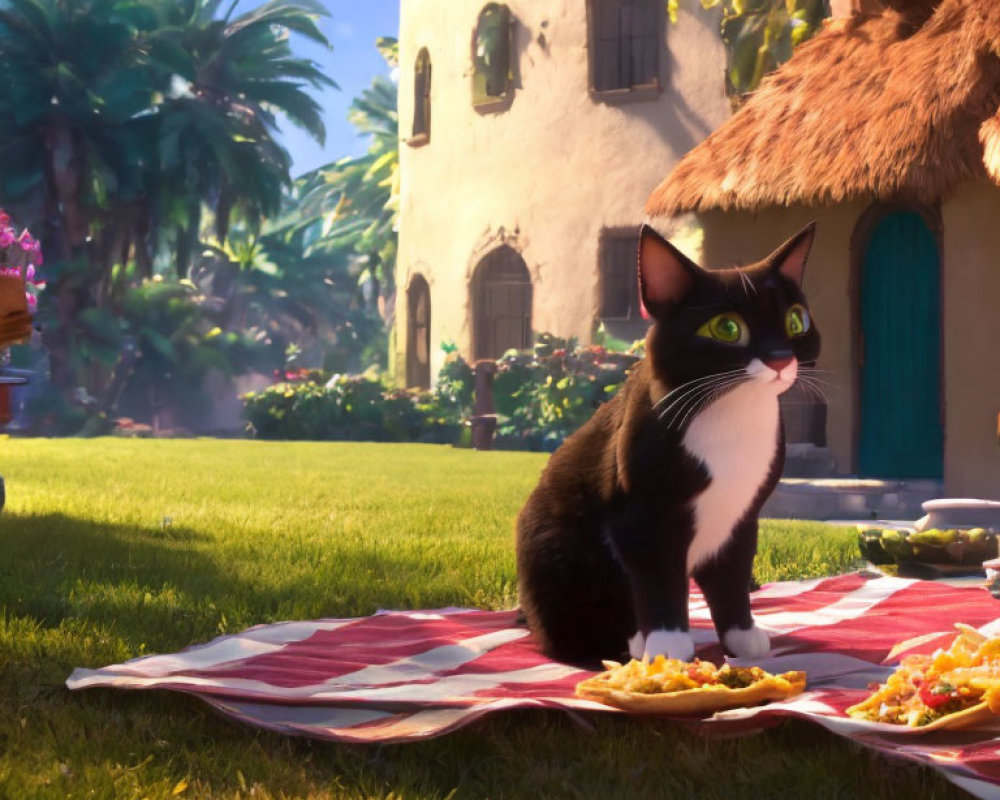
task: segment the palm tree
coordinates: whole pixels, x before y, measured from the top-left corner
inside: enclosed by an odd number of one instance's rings
[[[358,289],[357,270],[349,249],[326,250],[313,248],[316,228],[295,228],[296,198],[293,193],[286,198],[287,216],[276,225],[267,222],[258,235],[241,221],[235,223],[225,246],[205,248],[192,263],[191,280],[214,305],[214,317],[223,329],[260,332],[270,347],[298,353],[304,363],[319,364],[338,372],[363,369],[369,366],[372,346],[378,346],[381,320],[367,310]]]
[[[320,108],[305,87],[337,86],[310,60],[296,57],[289,46],[289,30],[329,47],[314,18],[327,12],[317,0],[274,0],[234,18],[237,2],[232,2],[222,19],[215,18],[221,0],[183,0],[171,16],[170,25],[157,33],[156,43],[172,56],[179,73],[159,111],[161,117],[160,172],[165,177],[168,200],[164,215],[176,232],[176,266],[179,277],[186,276],[191,257],[200,240],[203,203],[213,210],[217,242],[224,243],[233,217],[238,214],[256,228],[263,217],[279,213],[283,190],[290,186],[290,157],[277,141],[278,113],[322,142],[326,136]]]
[[[283,215],[270,222],[260,242],[280,271],[286,293],[281,304],[264,303],[274,313],[293,308],[311,323],[300,331],[296,340],[322,348],[324,365],[337,371],[366,368],[374,363],[384,365],[387,353],[387,319],[391,314],[394,263],[396,257],[399,178],[397,96],[395,83],[381,76],[352,103],[348,117],[361,134],[371,137],[368,151],[362,156],[345,158],[300,176],[287,198]],[[397,40],[381,37],[376,43],[390,67],[397,64]]]
[[[360,134],[370,136],[369,150],[362,156],[346,158],[322,167],[301,177],[298,182],[300,224],[306,226],[320,223],[321,231],[312,249],[333,252],[346,248],[354,252],[354,259],[358,266],[358,282],[373,300],[378,299],[380,312],[387,318],[392,313],[385,301],[391,299],[394,289],[393,278],[397,245],[399,171],[397,85],[383,76],[377,76],[371,86],[352,102],[348,116]],[[391,68],[398,64],[398,47],[396,39],[385,37],[375,43]]]
[[[122,326],[115,312],[129,286],[152,274],[157,253],[164,250],[157,233],[164,227],[177,233],[169,259],[182,276],[200,239],[203,205],[213,210],[218,241],[223,242],[234,216],[258,227],[262,215],[278,212],[283,189],[290,184],[290,157],[276,141],[278,113],[322,140],[324,132],[318,106],[306,89],[334,85],[311,60],[294,57],[289,44],[290,31],[327,45],[314,20],[326,11],[317,0],[275,0],[235,17],[236,1],[217,19],[222,0],[6,0],[0,7],[0,80],[6,88],[0,95],[0,202],[13,207],[21,221],[41,233],[47,256],[48,297],[40,309],[53,383],[65,392],[80,380],[97,384],[101,375],[81,376],[81,371],[111,365],[118,356]]]
[[[68,353],[70,331],[84,309],[94,305],[106,292],[110,274],[103,261],[116,249],[118,255],[142,231],[141,210],[147,196],[148,180],[143,171],[152,161],[155,124],[148,114],[152,97],[164,79],[141,43],[157,22],[144,3],[125,0],[9,0],[0,10],[0,81],[6,88],[0,97],[0,171],[3,200],[40,232],[47,253],[50,303],[46,339],[50,349],[53,381],[68,386],[72,365]]]

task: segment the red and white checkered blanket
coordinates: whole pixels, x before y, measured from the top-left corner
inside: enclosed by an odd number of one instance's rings
[[[290,622],[260,626],[173,654],[150,656],[96,670],[76,669],[67,681],[68,688],[106,687],[172,690],[193,693],[224,712],[248,723],[287,733],[350,742],[402,742],[446,733],[495,710],[533,707],[624,713],[574,696],[575,684],[593,673],[547,659],[537,651],[526,628],[516,625],[516,613],[447,609],[433,611],[383,612],[368,618]],[[1000,604],[984,590],[860,573],[815,580],[768,584],[752,595],[756,622],[772,636],[772,652],[757,664],[774,673],[798,668],[808,672],[807,692],[795,698],[754,708],[723,711],[697,724],[720,730],[765,727],[786,716],[807,718],[863,745],[932,766],[977,797],[1000,797],[1000,724],[972,732],[924,734],[845,718],[842,710],[866,696],[868,683],[884,680],[904,655],[948,646],[954,636],[953,622],[965,622],[990,635],[1000,635]],[[693,591],[690,617],[699,657],[721,663],[722,657],[703,598]]]

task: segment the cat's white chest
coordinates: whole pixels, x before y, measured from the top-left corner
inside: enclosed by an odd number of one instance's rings
[[[716,554],[729,538],[737,522],[743,517],[767,476],[776,453],[779,419],[777,393],[770,387],[751,380],[712,403],[691,422],[682,440],[684,447],[705,464],[712,479],[706,490],[693,500],[694,537],[688,552],[687,567],[689,573],[702,563]]]

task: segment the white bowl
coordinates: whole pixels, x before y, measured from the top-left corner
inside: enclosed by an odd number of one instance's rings
[[[914,524],[916,530],[980,527],[992,528],[1000,531],[1000,501],[965,498],[937,499],[924,502],[921,507],[927,514]]]

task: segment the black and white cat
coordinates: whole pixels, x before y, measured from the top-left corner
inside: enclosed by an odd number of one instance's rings
[[[803,269],[815,232],[811,224],[762,261],[743,268],[702,270],[646,225],[639,236],[639,278],[642,301],[654,320],[646,339],[646,357],[638,364],[620,391],[554,453],[516,523],[520,605],[542,649],[555,658],[576,661],[661,654],[689,661],[695,651],[688,624],[689,577],[696,579],[707,601],[719,637],[729,655],[758,658],[769,652],[769,637],[754,624],[748,603],[760,508],[776,486],[785,460],[778,396],[795,382],[800,364],[817,358],[820,340],[801,289]]]

